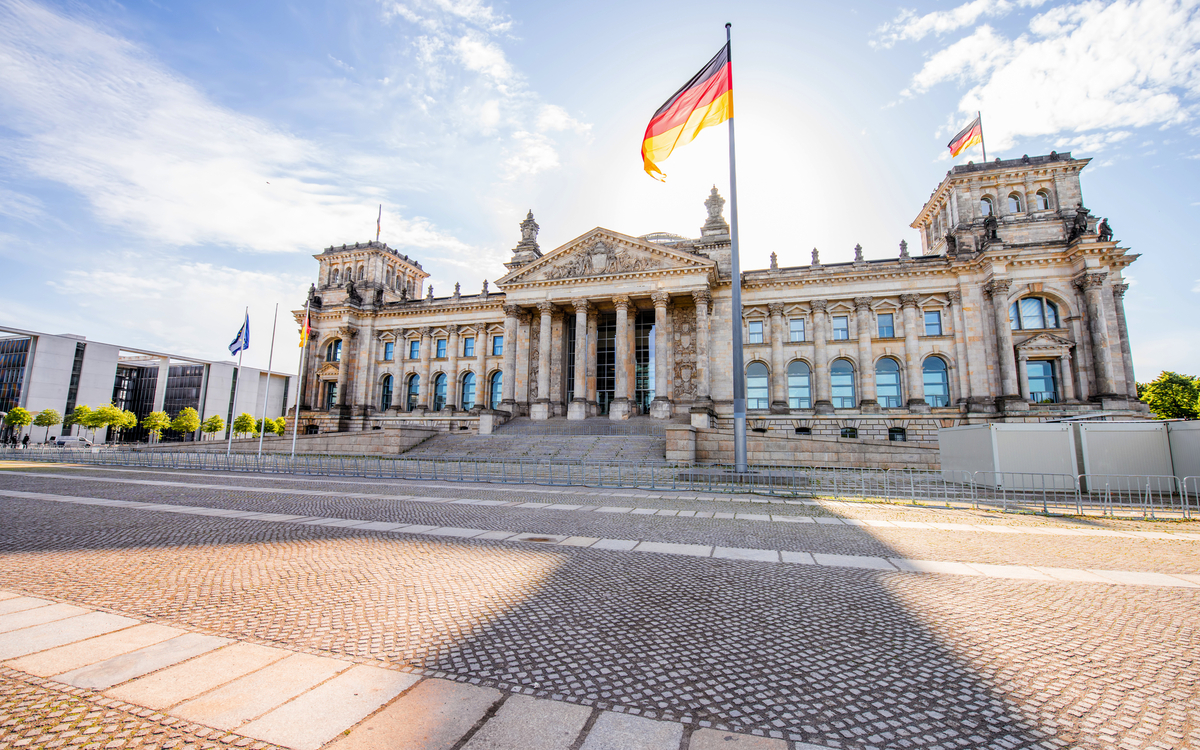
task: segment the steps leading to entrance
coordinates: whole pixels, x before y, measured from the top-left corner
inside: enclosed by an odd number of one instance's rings
[[[666,424],[679,420],[666,421],[639,415],[626,420],[616,421],[601,417],[572,421],[560,416],[546,420],[533,420],[528,417],[517,417],[498,427],[493,434],[502,435],[549,435],[562,436],[581,435],[642,436],[665,437]],[[686,415],[682,418],[684,424],[688,421]]]
[[[526,418],[519,418],[504,425],[492,435],[468,435],[440,434],[402,454],[406,458],[431,458],[477,460],[547,460],[592,463],[665,463],[666,441],[664,423],[653,424],[648,418],[612,424],[604,418],[572,422],[562,419],[535,422]]]

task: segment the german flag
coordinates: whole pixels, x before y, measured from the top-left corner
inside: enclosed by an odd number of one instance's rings
[[[666,177],[656,165],[669,157],[677,145],[683,145],[693,140],[701,129],[722,123],[733,116],[732,71],[728,42],[709,63],[655,112],[646,130],[642,146],[642,155],[645,172],[661,181]]]
[[[952,157],[957,157],[962,151],[971,146],[981,143],[983,137],[982,133],[981,116],[977,116],[977,118],[964,129],[955,136],[948,145]]]

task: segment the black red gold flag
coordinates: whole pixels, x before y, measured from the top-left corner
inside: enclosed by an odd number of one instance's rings
[[[982,130],[981,117],[977,115],[977,118],[955,136],[948,144],[952,157],[958,156],[962,151],[971,146],[982,143]]]
[[[675,147],[692,141],[701,129],[724,122],[733,116],[732,72],[728,42],[709,63],[656,111],[646,129],[642,146],[642,155],[645,172],[661,181],[666,176],[656,165],[669,157]]]

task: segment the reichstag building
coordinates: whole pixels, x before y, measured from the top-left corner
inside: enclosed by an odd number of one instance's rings
[[[740,316],[750,424],[761,433],[936,442],[936,428],[991,421],[1042,421],[1082,415],[1146,416],[1136,390],[1123,303],[1122,271],[1139,256],[1117,246],[1107,223],[1084,208],[1079,176],[1090,160],[1055,154],[952,167],[911,224],[922,236],[919,252],[901,241],[897,257],[867,260],[857,246],[853,262],[822,264],[815,249],[809,265],[765,268],[743,272],[743,310],[731,310],[731,242],[722,199],[714,188],[705,202],[707,217],[696,239],[663,233],[634,237],[600,227],[546,253],[537,244],[538,225],[530,212],[504,275],[478,293],[436,297],[419,262],[377,241],[330,247],[317,255],[319,279],[310,292],[313,334],[305,354],[300,420],[307,432],[366,430],[406,425],[485,432],[510,417],[624,420],[636,415],[688,423],[700,430],[728,427],[732,418],[731,318]]]

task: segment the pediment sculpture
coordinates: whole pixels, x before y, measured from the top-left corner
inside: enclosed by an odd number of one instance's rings
[[[586,248],[575,252],[562,262],[545,271],[544,278],[549,280],[613,274],[649,270],[662,267],[661,260],[648,254],[636,252],[628,248],[618,247],[609,242],[598,240]]]

